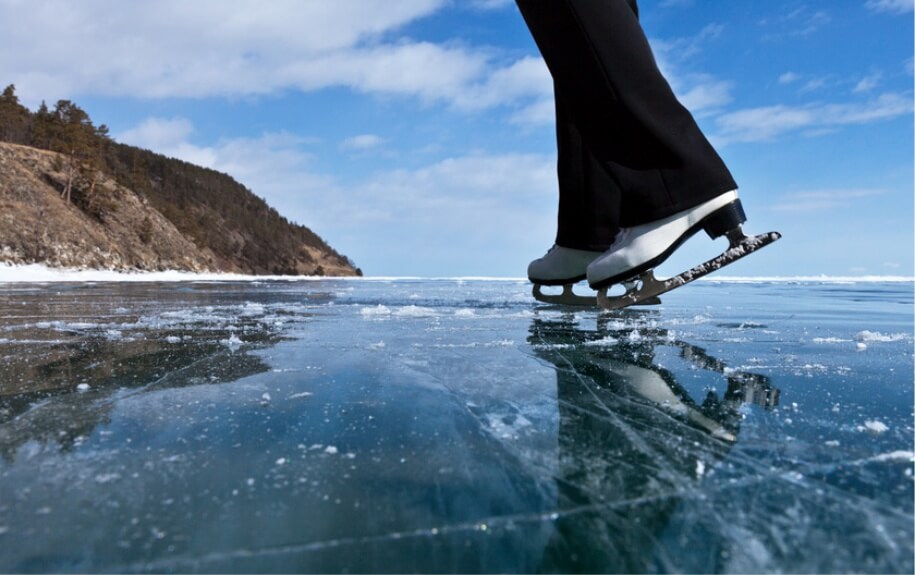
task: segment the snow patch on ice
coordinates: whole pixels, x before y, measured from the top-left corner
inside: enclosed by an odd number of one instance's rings
[[[95,481],[100,484],[105,484],[113,482],[119,480],[121,477],[121,475],[115,472],[116,473],[106,473],[100,474],[95,476]]]
[[[237,335],[233,333],[229,338],[220,340],[220,343],[228,347],[234,351],[244,344],[244,343]]]
[[[858,429],[860,431],[864,431],[875,434],[880,434],[884,433],[889,430],[888,426],[882,422],[878,420],[866,420],[863,426],[859,426]]]
[[[471,318],[475,317],[476,313],[473,309],[466,308],[462,308],[455,311],[454,313],[455,317],[464,318]]]
[[[882,462],[889,461],[905,461],[915,463],[915,452],[911,451],[899,450],[877,455],[870,459],[872,461]]]
[[[265,309],[264,305],[257,303],[251,302],[247,302],[241,310],[239,315],[246,317],[250,317],[263,315],[265,313]]]
[[[428,347],[439,349],[470,349],[479,347],[488,348],[510,347],[515,345],[514,341],[506,339],[487,342],[474,342],[463,344],[433,344]],[[423,347],[421,344],[414,344],[414,347]]]
[[[852,340],[840,338],[834,337],[825,337],[827,338],[820,337],[816,337],[818,338],[813,338],[812,342],[819,344],[833,344],[850,342]]]
[[[327,278],[318,276],[263,276],[222,273],[197,273],[181,271],[139,272],[131,272],[111,270],[96,270],[50,267],[43,264],[14,265],[8,264],[0,264],[0,283],[102,282],[162,282],[245,281],[257,282],[262,281],[326,281]]]
[[[558,350],[573,349],[575,346],[572,344],[535,344],[530,347],[536,350],[542,350],[546,351],[553,350]],[[593,342],[589,342],[585,345],[593,345]]]
[[[585,346],[602,347],[609,347],[618,344],[619,340],[609,335],[598,340],[588,341],[584,343]]]
[[[856,340],[860,342],[879,342],[881,343],[905,340],[909,335],[904,333],[888,334],[884,334],[880,332],[873,332],[865,330],[866,331],[859,332],[856,336]]]
[[[413,305],[403,307],[395,310],[394,315],[400,317],[428,317],[437,316],[435,309]]]
[[[379,304],[375,307],[368,307],[364,308],[360,311],[361,315],[368,318],[382,316],[391,316],[391,310],[386,305]]]

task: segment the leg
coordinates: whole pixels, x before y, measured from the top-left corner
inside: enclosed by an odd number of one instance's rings
[[[616,217],[599,216],[607,228],[620,230],[610,247],[588,265],[586,273],[589,284],[596,289],[627,281],[663,262],[688,238],[703,228],[712,236],[744,237],[740,227],[745,218],[736,193],[736,184],[724,163],[701,132],[691,115],[678,101],[659,70],[638,20],[636,0],[516,0],[552,75],[557,96],[567,116],[563,117],[557,104],[558,128],[580,136],[580,158],[593,157],[606,175],[604,192],[612,197],[597,200],[585,191],[569,196],[573,201],[592,206],[591,214],[602,214],[608,205],[616,206]],[[573,227],[560,215],[560,240],[570,237],[583,245],[589,240],[566,231]],[[565,212],[579,215],[582,225],[591,226],[593,222],[579,214],[588,211],[577,206]],[[573,130],[563,126],[565,117]]]
[[[619,217],[622,192],[617,182],[607,171],[587,146],[562,95],[555,89],[555,94],[559,193],[558,226],[556,244],[563,247],[602,252],[610,247],[619,230]]]
[[[720,158],[702,134],[689,112],[680,104],[658,69],[637,17],[634,1],[616,0],[516,0],[553,77],[556,87],[583,142],[620,189],[619,226],[633,226],[661,219],[737,187]]]
[[[589,150],[558,90],[554,88],[558,158],[559,202],[556,243],[545,256],[534,261],[528,266],[528,277],[535,284],[534,297],[540,301],[578,305],[590,305],[596,302],[593,298],[577,298],[571,290],[571,285],[585,279],[587,267],[611,245],[619,229],[618,222],[620,191],[612,178]],[[562,297],[545,296],[539,289],[539,285],[566,285]]]
[[[585,278],[588,265],[610,246],[619,231],[619,216],[622,191],[617,182],[594,155],[583,138],[571,110],[559,90],[558,86],[554,85],[558,158],[557,167],[559,186],[559,200],[557,234],[554,247],[543,257],[531,263],[528,269],[528,278],[537,285],[566,285],[565,291],[559,300],[545,295],[536,287],[533,295],[540,301],[559,302],[577,305],[587,305],[594,300],[574,297],[571,291],[571,285]]]

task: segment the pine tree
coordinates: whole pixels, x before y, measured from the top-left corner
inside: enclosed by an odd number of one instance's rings
[[[81,190],[81,207],[93,215],[100,216],[110,198],[104,197],[97,193],[96,187],[100,179],[104,163],[105,149],[108,143],[108,128],[103,125],[95,128],[86,112],[69,100],[59,100],[46,122],[49,133],[49,149],[62,154],[65,159],[66,181],[60,195],[71,204],[74,189],[78,182],[86,189]]]
[[[30,140],[30,144],[34,147],[47,150],[51,149],[51,136],[53,129],[53,118],[45,102],[46,101],[42,101],[38,109],[32,117]]]
[[[28,144],[28,137],[30,118],[29,110],[20,104],[15,92],[15,86],[11,84],[5,88],[0,96],[0,141],[22,144]]]

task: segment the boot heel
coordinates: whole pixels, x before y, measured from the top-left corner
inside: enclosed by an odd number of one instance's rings
[[[733,230],[739,229],[740,225],[744,223],[747,218],[742,206],[742,202],[738,199],[715,211],[703,220],[702,225],[707,234],[713,239],[720,237]]]

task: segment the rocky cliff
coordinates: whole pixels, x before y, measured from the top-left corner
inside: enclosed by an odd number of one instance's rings
[[[224,174],[209,175],[208,184],[201,183],[199,174],[213,172],[112,142],[106,166],[96,172],[92,182],[78,182],[71,197],[62,197],[68,179],[66,159],[58,153],[0,141],[0,262],[23,263],[45,263],[52,266],[128,270],[154,270],[219,271],[256,274],[358,275],[362,273],[308,229],[288,222],[253,194]],[[118,158],[125,154],[142,157],[145,170],[132,169],[128,177],[118,171]],[[267,222],[269,233],[254,225],[247,224],[247,219]],[[240,213],[227,213],[218,202],[232,202],[231,209]],[[151,162],[159,171],[150,172]],[[127,187],[135,181],[141,185]]]

